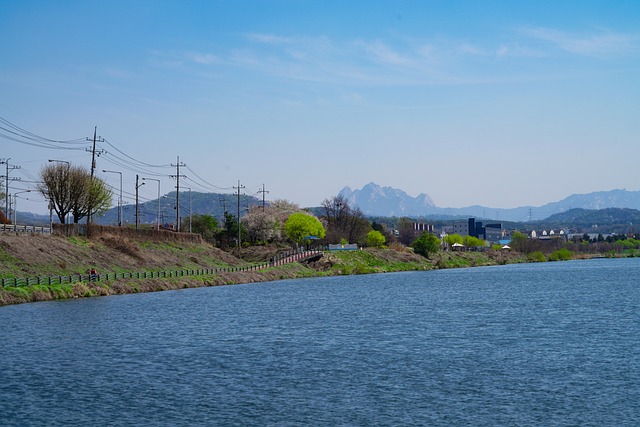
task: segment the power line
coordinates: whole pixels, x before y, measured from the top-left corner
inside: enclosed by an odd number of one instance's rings
[[[153,164],[139,160],[121,150],[111,141],[101,137],[97,138],[97,127],[94,128],[94,138],[80,138],[68,140],[60,140],[43,137],[20,127],[0,116],[0,137],[20,143],[40,148],[90,151],[92,155],[91,164],[92,176],[96,166],[95,156],[104,155],[104,161],[110,164],[132,172],[142,173],[148,176],[163,177],[169,176],[177,179],[177,194],[179,193],[179,177],[164,174],[152,169],[172,167],[178,167],[177,175],[180,175],[178,166],[171,164]],[[224,187],[213,185],[203,178],[195,171],[185,164],[179,165],[188,169],[193,178],[179,176],[191,182],[195,188],[199,188],[206,192],[218,192],[222,190],[230,190],[235,187]],[[112,153],[95,147],[95,142],[103,142],[113,149]],[[91,148],[86,148],[87,142],[93,143]],[[179,201],[178,194],[175,201],[177,206]],[[175,210],[178,211],[178,205]]]
[[[90,173],[90,181],[92,185],[93,183],[94,171],[96,166],[95,157],[100,155],[106,151],[100,149],[96,150],[96,142],[104,142],[104,139],[101,137],[97,138],[97,125],[94,129],[93,142],[91,151],[92,155],[92,159]],[[91,223],[92,210],[93,206],[89,205],[87,217],[87,224]],[[89,141],[89,138],[86,139]],[[89,149],[86,150],[89,151]]]
[[[13,134],[34,141],[35,141],[64,144],[83,144],[85,143],[83,138],[79,138],[71,140],[56,140],[48,138],[43,137],[31,132],[24,129],[14,124],[2,117],[0,117],[0,122],[9,127],[15,130],[13,131],[2,126],[0,128]]]
[[[217,190],[229,190],[235,187],[220,187],[210,184],[189,167],[185,166],[187,169],[203,183],[205,187],[208,187]]]
[[[264,213],[265,209],[265,193],[269,193],[270,192],[265,190],[265,186],[266,185],[262,184],[262,190],[260,190],[256,193],[262,193],[262,210]]]
[[[132,157],[122,151],[105,139],[104,141],[118,152],[131,160],[139,165],[142,165],[148,167],[152,167],[159,168],[171,166],[170,164],[166,164],[158,165],[143,162]]]
[[[10,158],[6,158],[0,162],[0,164],[6,164],[6,170],[5,175],[0,176],[0,178],[5,178],[5,213],[8,218],[10,218],[9,205],[9,182],[15,181],[19,181],[22,179],[18,177],[10,178],[9,175],[10,171],[20,169],[20,166],[10,166],[9,162]]]
[[[238,186],[233,188],[238,190],[237,191],[237,209],[238,215],[237,219],[238,233],[238,237],[237,246],[239,252],[241,245],[241,238],[240,217],[240,190],[246,188],[245,186],[241,186],[240,181],[239,179],[238,182]]]

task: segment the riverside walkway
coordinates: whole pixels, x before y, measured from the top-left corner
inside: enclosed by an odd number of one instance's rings
[[[213,275],[224,273],[257,271],[296,262],[309,262],[323,257],[323,251],[317,250],[300,250],[278,255],[267,262],[238,267],[228,267],[193,269],[129,272],[116,273],[78,274],[47,276],[41,276],[17,278],[0,278],[0,287],[13,287],[39,285],[55,285],[82,282],[107,282],[120,279],[134,279],[167,278]]]

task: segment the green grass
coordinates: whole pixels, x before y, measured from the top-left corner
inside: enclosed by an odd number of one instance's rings
[[[527,260],[531,262],[546,262],[547,260],[546,256],[540,251],[536,251],[531,253],[527,255]]]
[[[425,258],[416,258],[416,261],[403,261],[387,260],[377,256],[369,251],[341,251],[333,253],[339,262],[331,267],[333,274],[349,275],[354,274],[370,274],[375,273],[420,270],[428,269],[432,268],[431,262]]]
[[[82,237],[76,236],[71,236],[67,238],[69,242],[79,246],[89,246],[91,242],[87,239]]]

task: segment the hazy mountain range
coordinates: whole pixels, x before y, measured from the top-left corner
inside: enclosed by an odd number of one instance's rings
[[[441,219],[475,217],[495,220],[521,222],[526,221],[539,220],[576,208],[594,210],[609,208],[621,208],[640,209],[640,191],[615,190],[572,195],[559,201],[546,204],[542,206],[526,206],[514,208],[495,208],[477,205],[460,208],[449,208],[437,207],[428,194],[422,193],[415,197],[410,196],[404,191],[389,187],[384,187],[372,182],[355,191],[348,187],[344,187],[339,194],[346,198],[351,205],[359,207],[366,216],[395,217],[428,217],[434,219]]]
[[[373,217],[397,217],[428,218],[433,220],[475,217],[492,220],[520,222],[533,222],[543,220],[556,214],[568,212],[575,209],[598,210],[612,208],[624,208],[640,210],[640,191],[615,190],[572,195],[562,200],[539,206],[526,206],[508,209],[476,205],[462,208],[438,208],[428,194],[422,193],[414,197],[399,189],[381,186],[372,182],[355,191],[346,186],[338,193],[347,199],[351,206],[359,207],[365,215]],[[205,193],[193,192],[191,200],[187,194],[181,196],[181,218],[188,218],[189,212],[212,215],[222,223],[225,210],[237,216],[237,197],[230,194]],[[160,216],[162,222],[175,223],[175,191],[160,198]],[[155,223],[158,212],[158,199],[141,202],[139,209],[140,223]],[[49,216],[18,211],[18,224],[46,225],[49,221]],[[95,221],[100,224],[118,224],[118,208],[113,207]],[[241,216],[245,213],[249,206],[258,205],[262,202],[253,196],[242,195],[240,199]],[[135,209],[133,205],[126,205],[123,210],[123,224],[135,224]]]

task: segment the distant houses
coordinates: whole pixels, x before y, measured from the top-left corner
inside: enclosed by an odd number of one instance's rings
[[[498,222],[487,222],[479,221],[475,218],[471,217],[466,220],[458,220],[450,222],[446,225],[439,226],[423,222],[413,222],[409,228],[410,233],[412,228],[413,232],[416,237],[425,232],[434,234],[443,240],[448,235],[457,234],[463,237],[470,236],[486,241],[491,245],[499,244],[506,245],[510,243],[513,232],[519,232],[527,236],[528,239],[542,242],[547,241],[552,242],[561,240],[564,241],[582,241],[587,240],[594,241],[607,241],[616,237],[616,234],[590,233],[575,233],[568,229],[520,229],[508,230],[504,228],[502,223]],[[399,230],[393,230],[393,234],[399,238]]]

